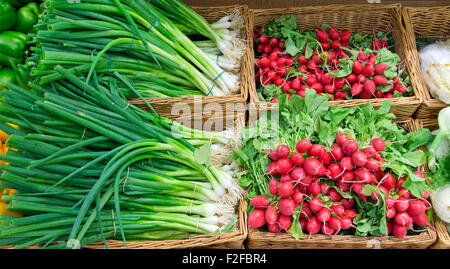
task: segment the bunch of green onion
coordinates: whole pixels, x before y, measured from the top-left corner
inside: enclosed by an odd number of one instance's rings
[[[0,165],[0,186],[17,190],[13,196],[4,195],[2,199],[8,203],[7,209],[22,214],[27,217],[0,216],[0,245],[16,245],[18,249],[34,244],[43,244],[44,248],[76,247],[108,239],[137,240],[181,239],[198,235],[234,230],[236,205],[244,193],[234,175],[233,165],[214,165],[209,159],[208,148],[212,145],[226,145],[231,143],[232,134],[225,132],[211,132],[191,129],[157,114],[142,110],[128,103],[122,91],[117,87],[118,81],[128,86],[130,91],[140,95],[126,77],[116,72],[111,77],[100,79],[94,70],[90,82],[75,72],[56,66],[55,71],[64,79],[51,82],[43,86],[29,82],[30,91],[11,84],[1,93],[3,100],[0,105],[0,128],[10,134],[7,144],[10,150],[0,158],[10,165]],[[3,122],[19,125],[17,130]]]
[[[237,93],[240,88],[240,78],[238,74],[241,59],[246,47],[245,42],[240,37],[241,30],[244,25],[242,14],[237,11],[211,24],[179,0],[160,0],[148,2],[144,0],[87,0],[71,3],[65,0],[48,0],[44,2],[46,10],[36,27],[38,31],[32,38],[34,55],[27,59],[26,66],[31,68],[31,75],[39,78],[41,85],[61,79],[62,75],[54,70],[55,65],[60,65],[67,69],[84,74],[90,82],[94,70],[99,74],[110,76],[116,71],[127,77],[144,97],[173,97],[199,95],[222,96]]]

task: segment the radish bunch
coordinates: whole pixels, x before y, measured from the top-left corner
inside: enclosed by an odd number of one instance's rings
[[[379,138],[373,138],[368,146],[362,147],[353,139],[342,133],[337,135],[333,144],[330,148],[317,144],[312,144],[309,139],[303,139],[297,142],[294,153],[287,145],[280,145],[274,150],[267,153],[271,160],[266,173],[272,176],[269,183],[270,195],[259,195],[252,198],[251,203],[255,209],[249,214],[249,226],[253,228],[260,228],[266,225],[268,231],[274,233],[285,232],[291,227],[295,210],[301,206],[299,220],[302,230],[310,234],[322,233],[328,235],[334,235],[343,230],[354,228],[353,221],[358,214],[358,208],[353,196],[361,198],[366,204],[374,204],[385,203],[388,234],[401,238],[406,236],[408,229],[414,232],[413,224],[420,226],[428,226],[426,211],[431,207],[428,201],[428,194],[425,190],[423,197],[414,197],[403,185],[405,177],[397,179],[393,174],[382,170],[382,166],[385,161],[381,156],[386,147],[386,142]],[[423,178],[422,174],[417,170],[416,175]]]
[[[305,97],[305,88],[313,89],[320,95],[325,95],[331,100],[383,98],[394,98],[394,92],[396,97],[404,95],[407,91],[409,84],[402,81],[399,76],[389,79],[383,75],[389,64],[377,62],[377,50],[388,46],[386,40],[379,40],[375,38],[372,45],[373,53],[367,55],[361,50],[355,59],[350,60],[351,56],[349,43],[352,32],[345,30],[340,31],[333,27],[326,29],[320,28],[315,31],[315,37],[319,45],[312,52],[311,56],[306,54],[306,49],[300,55],[291,55],[287,53],[286,44],[283,40],[268,36],[262,33],[263,28],[257,29],[254,36],[256,54],[255,61],[255,80],[262,88],[272,84],[281,89],[281,94],[286,94],[289,98],[294,94]],[[342,60],[351,69],[351,73],[343,76],[333,76],[332,74],[346,69],[340,64]],[[279,96],[270,96],[271,102],[276,103]]]

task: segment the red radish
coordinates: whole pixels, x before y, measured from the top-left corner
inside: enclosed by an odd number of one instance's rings
[[[331,147],[331,154],[334,160],[339,161],[344,157],[344,154],[341,147],[337,144],[333,144]]]
[[[426,214],[424,213],[414,216],[413,217],[413,223],[414,223],[419,226],[427,226],[428,224],[428,219]]]
[[[350,170],[345,171],[342,176],[342,180],[345,182],[351,182],[355,180],[356,176],[355,172],[354,171],[349,169]]]
[[[393,94],[392,93],[388,93],[386,94],[385,94],[384,98],[388,99],[393,98]]]
[[[315,83],[312,85],[311,84],[311,88],[315,90],[317,93],[321,93],[323,90],[323,85],[320,83],[317,82]]]
[[[297,189],[297,192],[296,190],[292,196],[292,198],[295,204],[298,205],[303,201],[303,194],[299,191]]]
[[[305,153],[306,152],[310,149],[312,145],[309,139],[303,139],[299,141],[296,146],[297,152],[301,153]]]
[[[379,86],[383,86],[387,84],[388,84],[388,80],[384,77],[380,75],[375,75],[373,78],[373,80],[375,84],[375,85]]]
[[[278,57],[278,53],[274,52],[273,52],[269,54],[268,59],[272,62],[277,62]],[[281,58],[279,59],[283,59],[285,58]],[[280,64],[282,65],[285,63]]]
[[[354,73],[357,74],[359,74],[363,72],[363,65],[362,63],[358,61],[354,61],[353,65],[353,69],[352,67]]]
[[[313,176],[321,176],[326,174],[326,169],[322,163],[320,161],[313,157],[308,157],[304,162],[303,167],[306,173]]]
[[[263,210],[261,209],[254,209],[250,214],[248,218],[249,227],[257,229],[262,227],[265,223],[265,214]]]
[[[345,217],[345,216],[340,219],[341,223],[341,227],[343,230],[350,229],[348,228],[352,227],[352,224],[353,220],[351,218],[347,217]]]
[[[273,103],[277,103],[278,97],[276,97],[272,99],[271,102]]]
[[[308,153],[310,156],[319,157],[326,153],[326,151],[325,146],[317,144],[313,144],[308,151]]]
[[[331,214],[329,209],[325,208],[323,208],[319,210],[316,215],[316,219],[320,222],[326,222],[331,218]]]
[[[348,183],[342,180],[338,180],[336,183],[336,185],[341,191],[346,192],[344,191],[349,191],[351,188],[352,184],[350,183]]]
[[[330,187],[325,183],[321,183],[319,184],[320,186],[320,193],[323,193],[321,194],[326,195],[328,192]]]
[[[275,149],[274,151],[272,151],[268,153],[267,153],[271,159],[273,161],[277,161],[279,158],[277,153]]]
[[[275,71],[273,70],[269,70],[271,71],[267,72],[267,76],[270,80],[274,80],[277,76]]]
[[[268,67],[270,63],[270,60],[267,58],[261,58],[260,60],[260,64],[262,68]]]
[[[282,158],[277,161],[277,169],[278,173],[283,175],[289,173],[292,167],[292,165],[291,161],[287,158]]]
[[[389,47],[387,41],[385,40],[383,40],[381,41],[382,47],[384,47],[388,48]]]
[[[392,174],[388,173],[387,173],[383,176],[383,180],[382,185],[383,186],[389,191],[391,191],[395,189],[396,185],[397,182],[395,178]]]
[[[277,222],[281,230],[286,231],[289,229],[292,223],[292,217],[283,215],[280,215],[278,218]]]
[[[346,78],[348,82],[352,84],[352,83],[356,82],[357,78],[357,75],[354,73],[351,74],[346,77]]]
[[[294,187],[292,183],[293,182],[284,182],[279,185],[278,191],[278,195],[283,198],[287,198],[291,196],[294,192]]]
[[[403,188],[399,189],[397,192],[397,196],[398,194],[401,198],[408,199],[409,199],[410,195],[410,192],[407,190]]]
[[[381,168],[380,164],[378,162],[371,158],[369,158],[364,166],[366,168],[370,170],[376,171],[377,170]]]
[[[278,47],[282,49],[286,48],[285,43],[284,41],[279,41],[278,43]]]
[[[354,166],[354,163],[352,162],[352,158],[348,156],[346,156],[341,159],[340,164],[341,168],[345,170],[353,170]]]
[[[388,197],[385,199],[386,207],[390,208],[394,208],[395,206],[395,199],[391,197]]]
[[[306,230],[307,230],[309,234],[317,234],[320,230],[320,222],[314,217],[310,218],[309,218],[306,223]]]
[[[349,139],[342,145],[342,149],[345,155],[350,156],[352,156],[354,152],[356,152],[357,151],[359,147],[357,142],[355,140],[351,139]]]
[[[288,66],[292,66],[294,62],[294,60],[293,59],[289,57],[290,58],[286,58],[286,63],[284,63]]]
[[[342,196],[335,190],[337,189],[330,189],[328,193],[329,194],[327,194],[330,199],[330,201],[335,202],[339,202],[342,198]]]
[[[365,148],[361,151],[364,152],[367,156],[369,158],[374,157],[378,155],[376,150],[372,147],[367,147],[369,148]]]
[[[329,94],[333,94],[335,89],[334,90],[334,86],[329,84],[328,84],[324,86],[324,92]]]
[[[367,161],[367,155],[365,153],[358,151],[354,153],[353,153],[352,157],[352,161],[356,166],[360,166],[361,167],[365,165]]]
[[[297,94],[298,95],[302,97],[303,99],[305,96],[305,90],[303,89],[302,91],[302,89],[298,91]]]
[[[340,58],[348,58],[349,56],[342,50],[338,50],[338,52],[337,56]]]
[[[267,174],[274,175],[278,175],[277,162],[271,162],[268,167]]]
[[[260,36],[259,39],[259,43],[263,44],[267,44],[269,41],[269,39],[267,35],[264,34]]]
[[[321,199],[317,197],[313,197],[310,201],[309,205],[309,209],[314,212],[318,212],[321,208],[322,210],[322,201]]]
[[[286,198],[282,199],[281,199],[278,205],[278,210],[279,208],[280,213],[286,216],[291,216],[294,214],[295,210],[295,203],[292,199]]]
[[[347,97],[346,93],[343,91],[336,91],[335,94],[336,99],[335,100],[341,99],[339,100],[345,100]]]
[[[380,152],[384,151],[385,147],[385,141],[380,138],[375,138],[373,139],[372,139],[370,143],[371,143],[372,147],[378,152]]]
[[[352,219],[354,219],[357,215],[358,213],[353,209],[345,209],[344,212],[344,216],[346,216]]]
[[[284,81],[282,78],[277,76],[273,81],[274,84],[279,87],[283,85]]]
[[[331,217],[329,221],[328,221],[330,228],[338,232],[340,231],[342,227],[341,220],[336,217]]]
[[[363,85],[362,85],[358,83],[354,83],[351,88],[350,92],[352,95],[353,96],[359,95],[362,91],[363,89]]]
[[[376,90],[375,95],[376,98],[383,98],[384,97],[384,93],[380,90]]]
[[[426,208],[423,202],[419,200],[413,200],[409,202],[409,206],[407,211],[410,216],[414,217],[425,213],[426,209]]]
[[[338,216],[342,216],[344,213],[345,209],[343,205],[339,204],[335,204],[330,207],[333,213]]]
[[[390,209],[389,206],[386,210],[386,217],[390,219],[395,217],[396,215],[396,211],[395,209],[391,207]]]
[[[301,83],[299,78],[294,78],[296,79],[293,79],[291,84],[291,88],[296,91],[300,90]]]
[[[280,183],[288,182],[292,182],[293,181],[291,177],[289,176],[291,175],[285,174],[281,176],[280,179]]]
[[[395,201],[395,209],[398,211],[402,212],[407,211],[408,207],[409,207],[409,203],[406,199],[402,198],[400,198]]]
[[[286,61],[286,59],[281,57],[277,59],[276,58],[277,65],[280,67],[284,65]]]
[[[331,164],[330,164],[327,169],[327,174],[330,179],[334,180],[338,180],[342,176],[341,174],[343,170],[339,164],[335,163]]]
[[[317,64],[313,61],[308,61],[307,65],[307,69],[313,71],[318,69],[318,68]]]
[[[309,203],[303,203],[302,210],[301,208],[300,214],[300,218],[307,219],[309,219],[313,214],[313,213],[309,208]]]
[[[358,61],[366,61],[368,60],[368,56],[360,49],[360,51],[357,57]]]
[[[271,205],[266,209],[265,214],[265,221],[269,224],[273,224],[277,221],[278,215],[276,207],[273,205]]]
[[[336,89],[342,89],[342,88],[346,83],[345,78],[338,78],[334,80],[334,85]]]
[[[392,222],[390,221],[386,221],[387,231],[387,235],[391,234],[392,228]]]
[[[336,141],[339,146],[341,146],[348,140],[350,139],[344,134],[338,134],[336,137]]]
[[[293,153],[290,159],[293,164],[297,166],[301,166],[303,164],[304,160],[304,158],[302,154],[297,152],[296,152],[294,153]]]
[[[258,209],[264,209],[268,207],[269,205],[269,201],[267,197],[262,195],[257,195],[252,198],[248,199],[251,201],[252,206]]]
[[[284,66],[279,66],[277,70],[277,74],[281,77],[284,77],[287,73],[286,67]]]
[[[315,75],[313,75],[309,74],[305,80],[305,82],[308,86],[312,86],[313,84],[317,82],[317,79]]]
[[[272,233],[280,233],[281,229],[279,224],[277,223],[269,224],[268,222],[267,227],[268,231]]]
[[[307,220],[303,219],[300,218],[299,220],[301,228],[303,229],[301,230],[305,232],[306,230],[306,221]]]
[[[407,91],[406,90],[405,86],[401,85],[397,85],[394,87],[394,91],[395,91],[399,92],[403,94]]]
[[[382,46],[381,41],[376,38],[375,38],[371,46],[372,50],[378,50],[382,48]]]
[[[410,215],[406,212],[399,212],[395,215],[394,219],[396,223],[404,226],[409,227],[413,224],[413,220]]]
[[[351,31],[344,30],[342,31],[341,32],[341,40],[342,42],[346,42],[349,41],[349,40],[351,36]]]
[[[378,75],[382,75],[386,69],[388,65],[386,64],[378,64],[374,66],[375,70],[375,74]]]
[[[318,195],[321,191],[320,185],[319,184],[314,182],[315,183],[311,183],[308,188],[309,193],[313,195]]]
[[[286,145],[281,145],[279,146],[278,146],[276,150],[279,157],[280,158],[287,158],[289,156],[290,152],[290,150],[288,146]]]
[[[340,35],[339,36],[339,32],[335,27],[332,27],[328,28],[327,32],[331,39],[335,40],[339,39]]]
[[[357,77],[357,82],[362,84],[363,83],[365,82],[366,78],[363,74],[359,74]]]
[[[326,42],[328,40],[329,36],[326,31],[322,29],[317,29],[319,30],[316,30],[317,39],[321,42]]]
[[[374,93],[376,89],[374,88],[376,87],[374,81],[372,80],[366,80],[364,83],[364,91],[365,89],[368,93],[372,94]]]
[[[330,164],[332,160],[332,156],[331,153],[327,152],[326,153],[321,155],[319,158],[319,159],[324,165],[328,165]]]
[[[353,182],[352,188],[354,192],[358,194],[362,194],[362,190],[364,185],[362,184],[364,183],[359,182],[355,182],[354,184]]]
[[[397,182],[397,186],[396,187],[400,189],[401,187],[402,189],[404,181],[406,181],[406,176],[399,178]]]
[[[285,93],[287,93],[291,88],[290,84],[287,80],[282,86],[282,91]]]
[[[302,64],[304,65],[307,64],[308,60],[307,59],[304,55],[302,55],[298,57],[298,61]]]
[[[272,47],[277,47],[278,45],[278,39],[274,38],[270,38],[269,41],[269,43],[268,44]]]
[[[361,168],[361,167],[355,170],[356,177],[362,182],[365,183],[371,183],[372,181],[372,176],[369,170],[365,168]]]
[[[268,54],[272,51],[272,47],[268,46],[270,45],[265,45],[263,48],[263,52],[267,53]]]
[[[301,167],[294,167],[289,174],[293,181],[294,180],[296,182],[303,180],[306,176],[305,170]]]
[[[341,202],[345,209],[348,209],[352,207],[354,203],[354,199],[349,200],[344,198],[341,201]]]
[[[378,191],[374,191],[373,193],[372,191],[371,198],[374,200],[378,202],[379,200],[380,195]],[[378,189],[380,189],[387,197],[388,193],[387,189],[382,186],[379,186]]]
[[[278,181],[276,179],[272,178],[269,182],[269,188],[270,192],[272,195],[276,195],[278,192]]]
[[[324,50],[328,50],[331,46],[332,45],[328,42],[321,42],[321,45]]]
[[[363,70],[363,74],[365,77],[369,77],[372,76],[372,75],[374,71],[374,65],[369,63],[367,64],[366,65]]]
[[[406,237],[407,231],[407,227],[396,223],[392,225],[392,232],[394,235],[395,236],[399,238],[403,238]]]
[[[339,49],[341,46],[341,42],[340,42],[337,40],[333,40],[331,44],[331,47],[334,49]]]
[[[311,57],[311,61],[312,61],[318,65],[322,62],[322,59],[316,55],[314,55]]]

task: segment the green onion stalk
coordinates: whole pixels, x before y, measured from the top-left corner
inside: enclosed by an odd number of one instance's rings
[[[15,196],[4,195],[2,199],[8,203],[7,209],[28,216],[19,219],[5,218],[0,223],[0,245],[14,244],[21,248],[36,243],[44,244],[46,248],[73,247],[72,243],[77,241],[80,245],[111,239],[134,240],[180,238],[183,234],[190,236],[228,231],[234,228],[236,206],[243,193],[231,165],[211,162],[208,146],[230,143],[231,136],[226,133],[205,132],[189,128],[152,112],[142,110],[128,103],[124,93],[118,88],[119,82],[130,91],[139,95],[126,77],[116,72],[110,78],[99,77],[94,70],[90,81],[75,71],[56,66],[56,70],[64,79],[41,85],[30,82],[28,91],[11,83],[1,94],[3,101],[0,105],[0,121],[18,125],[19,129],[8,129],[10,136],[6,143],[11,150],[0,159],[10,164],[0,164],[0,187],[16,189]],[[57,243],[62,241],[70,244]]]

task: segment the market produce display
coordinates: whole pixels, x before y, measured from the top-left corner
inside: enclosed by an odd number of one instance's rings
[[[254,35],[256,56],[255,63],[255,80],[258,85],[258,96],[261,101],[277,102],[277,98],[283,95],[290,96],[294,94],[304,97],[306,88],[310,88],[332,100],[364,99],[377,98],[391,98],[412,95],[412,89],[409,83],[409,77],[399,56],[392,51],[393,41],[391,34],[381,32],[371,35],[363,34],[357,31],[340,30],[334,27],[324,24],[315,31],[298,29],[294,14],[272,19],[266,26],[257,29]]]
[[[279,124],[275,124],[271,119],[274,112],[269,112],[267,119],[262,118],[252,127],[243,132],[242,138],[245,145],[235,151],[234,160],[247,170],[239,174],[242,186],[249,188],[249,196],[252,206],[249,210],[249,226],[253,228],[263,228],[271,233],[288,232],[296,238],[302,237],[304,232],[311,234],[321,233],[329,235],[342,234],[353,234],[357,236],[379,236],[391,234],[401,238],[425,230],[429,222],[426,211],[432,207],[428,200],[430,188],[418,168],[425,163],[426,153],[416,149],[428,143],[432,137],[428,129],[421,129],[416,132],[406,133],[391,121],[396,117],[388,113],[391,104],[387,101],[377,111],[369,104],[351,108],[329,107],[325,96],[318,96],[314,90],[306,89],[305,98],[293,95],[289,100],[286,95],[279,98]]]
[[[2,215],[0,234],[0,245],[15,245],[19,248],[38,243],[50,248],[66,247],[67,242],[78,242],[67,247],[74,247],[113,238],[128,240],[182,239],[201,234],[208,234],[232,230],[236,221],[235,207],[243,192],[229,167],[214,165],[208,156],[211,143],[217,148],[233,145],[230,133],[205,132],[191,129],[153,113],[147,112],[128,104],[126,99],[119,91],[115,79],[110,79],[107,84],[101,83],[94,72],[92,83],[88,83],[62,67],[55,68],[65,79],[42,87],[36,84],[30,84],[31,91],[10,84],[9,89],[2,91],[4,101],[0,105],[0,120],[19,125],[14,131],[3,123],[1,128],[11,134],[7,142],[8,147],[18,149],[1,156],[9,165],[0,165],[0,169],[5,170],[0,177],[1,185],[18,191],[13,195],[3,195],[2,200],[8,203],[7,209],[28,216],[23,218]],[[132,87],[129,80],[115,72],[117,79]]]
[[[45,84],[63,77],[53,69],[56,65],[85,74],[90,82],[94,70],[106,78],[116,71],[127,77],[144,97],[173,97],[197,95],[218,96],[229,95],[240,91],[240,78],[238,74],[241,58],[246,48],[245,42],[240,39],[241,31],[244,26],[242,14],[238,12],[225,16],[215,23],[210,24],[181,1],[157,1],[150,3],[144,0],[110,0],[104,1],[92,0],[70,3],[65,0],[49,0],[44,3],[46,11],[39,24],[39,30],[33,38],[35,55],[27,59],[26,65],[31,69],[31,76],[38,76],[40,84]],[[118,82],[120,88],[128,88],[123,83]]]
[[[13,83],[17,83],[16,66],[24,61],[28,38],[27,34],[33,30],[33,26],[37,23],[40,12],[38,2],[25,0],[21,1],[17,0],[0,0],[0,91],[4,88],[8,82]]]

